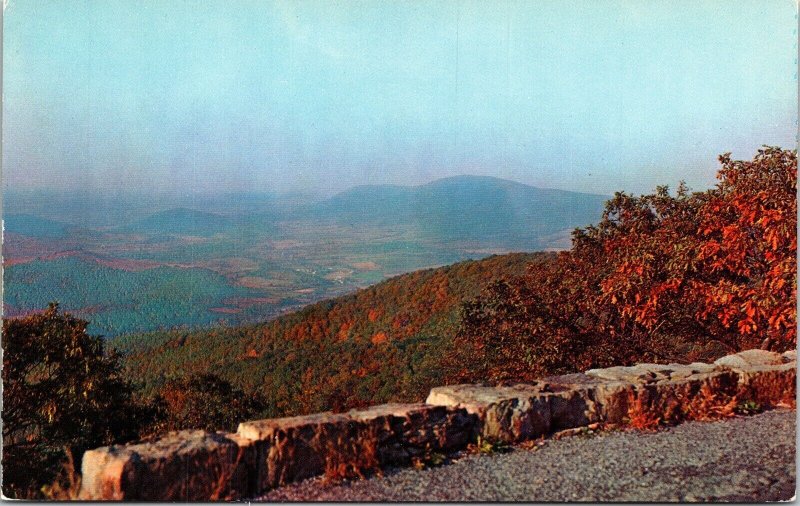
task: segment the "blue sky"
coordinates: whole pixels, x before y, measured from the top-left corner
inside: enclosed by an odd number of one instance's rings
[[[455,174],[488,174],[540,186],[604,193],[622,189],[637,193],[684,179],[696,190],[713,185],[718,153],[729,151],[748,159],[762,143],[793,148],[797,130],[796,5],[791,0],[721,1],[328,1],[78,1],[8,0],[4,15],[3,181],[6,189],[56,188],[216,191],[338,190],[365,183],[416,184]]]

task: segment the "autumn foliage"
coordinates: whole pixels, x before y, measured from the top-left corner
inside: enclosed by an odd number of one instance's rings
[[[547,253],[520,254],[494,256],[401,275],[348,295],[310,305],[298,311],[259,325],[232,327],[216,327],[193,331],[172,331],[119,337],[110,343],[124,355],[127,375],[141,382],[147,394],[160,394],[166,399],[169,390],[186,376],[212,373],[249,395],[257,395],[266,400],[262,417],[288,416],[330,410],[340,411],[382,402],[420,400],[434,386],[442,384],[441,359],[458,327],[458,315],[460,303],[475,298],[490,281],[523,274],[528,266],[546,261],[555,255]]]
[[[52,481],[70,454],[77,458],[87,448],[183,428],[232,429],[243,419],[346,409],[388,401],[417,402],[431,387],[450,382],[534,380],[550,375],[639,362],[685,362],[714,359],[727,353],[757,347],[781,351],[796,347],[797,152],[765,147],[752,161],[733,161],[729,155],[720,156],[719,183],[712,190],[692,193],[682,184],[673,195],[663,186],[652,194],[635,197],[621,192],[608,201],[600,223],[574,232],[572,250],[560,254],[509,254],[406,274],[341,298],[321,302],[264,324],[193,331],[178,330],[120,337],[111,342],[121,357],[105,349],[103,339],[86,334],[87,322],[60,313],[55,305],[40,314],[3,321],[3,492],[15,497],[42,497],[41,485]],[[644,428],[669,420],[727,416],[736,408],[734,396],[723,397],[708,391],[694,404],[683,402],[679,391],[673,398],[637,398],[630,415],[633,424]],[[334,478],[361,476],[376,466],[373,446],[341,446],[341,456],[327,462],[327,475]],[[776,383],[770,388],[791,390]]]
[[[608,202],[600,224],[573,232],[573,248],[553,261],[530,269],[525,276],[493,283],[477,300],[465,305],[461,327],[450,362],[452,380],[532,379],[543,375],[641,361],[687,361],[712,358],[728,352],[757,347],[782,351],[796,346],[796,238],[797,216],[796,191],[797,167],[796,152],[766,147],[751,161],[733,161],[728,153],[720,157],[719,185],[709,191],[692,193],[682,184],[673,196],[666,187],[658,187],[653,194],[636,197],[619,192]]]
[[[222,430],[235,431],[239,423],[258,416],[265,407],[263,399],[257,394],[246,394],[215,374],[205,373],[186,376],[166,382],[150,401],[151,405],[155,406],[157,414],[152,424],[147,428],[148,432],[156,434],[168,431],[188,429],[202,429],[210,431]]]

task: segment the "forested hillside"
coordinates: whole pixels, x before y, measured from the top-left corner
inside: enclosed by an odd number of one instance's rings
[[[13,266],[5,271],[5,288],[4,301],[6,315],[17,316],[31,312],[29,308],[45,308],[50,301],[58,301],[73,314],[90,320],[89,333],[109,335],[150,330],[153,321],[169,321],[174,325],[200,326],[215,324],[221,315],[206,308],[221,304],[227,298],[248,296],[251,292],[243,287],[231,286],[221,274],[205,269],[193,268],[187,269],[163,266],[137,270],[116,268],[116,264],[124,264],[120,261],[78,252],[72,255],[48,260],[38,260]]]
[[[166,381],[196,374],[213,372],[245,391],[264,395],[267,416],[345,408],[393,400],[422,398],[429,387],[444,380],[440,359],[459,326],[459,307],[493,281],[510,278],[523,273],[527,267],[555,258],[552,253],[502,255],[402,275],[349,295],[315,304],[266,324],[188,332],[175,331],[123,336],[109,343],[123,354],[128,377],[142,384],[145,391],[156,392]]]

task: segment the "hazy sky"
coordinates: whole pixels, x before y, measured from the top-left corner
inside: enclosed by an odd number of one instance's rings
[[[684,179],[697,190],[713,185],[717,154],[727,151],[748,159],[762,143],[793,148],[797,129],[796,6],[792,0],[718,1],[631,1],[326,1],[162,0],[82,1],[8,0],[4,16],[3,176],[5,188],[97,188],[229,190],[337,190],[364,183],[419,183],[454,174],[489,174],[541,186],[605,193],[621,189],[640,193]]]

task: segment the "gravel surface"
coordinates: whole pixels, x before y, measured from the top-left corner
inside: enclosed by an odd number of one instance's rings
[[[795,493],[796,414],[794,410],[776,410],[749,417],[736,418],[719,422],[690,422],[656,433],[617,431],[551,440],[534,450],[517,447],[511,453],[486,455],[469,455],[442,466],[421,471],[410,469],[387,471],[384,477],[331,485],[317,478],[273,490],[256,500],[269,501],[631,501],[639,502],[710,501],[754,502],[792,499]]]

